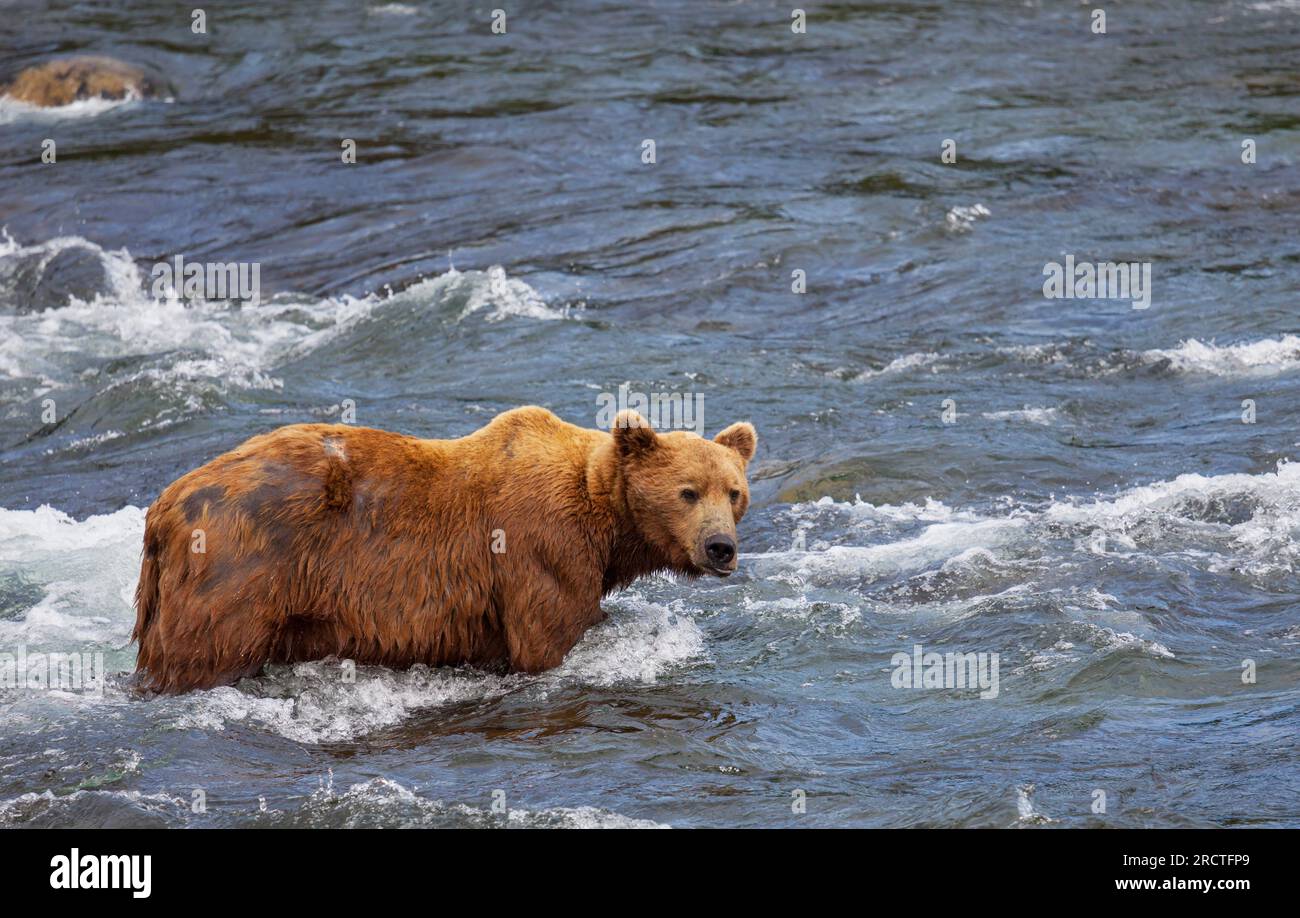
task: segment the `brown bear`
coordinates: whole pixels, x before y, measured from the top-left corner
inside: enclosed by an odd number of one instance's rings
[[[620,412],[610,433],[576,427],[537,406],[504,411],[483,428],[458,440],[429,440],[347,425],[295,424],[255,437],[169,485],[147,512],[141,575],[136,594],[139,686],[146,691],[177,692],[232,683],[271,664],[335,657],[388,666],[469,664],[531,673],[557,666],[589,627],[603,619],[600,598],[651,572],[728,576],[737,566],[736,526],[749,505],[746,471],[758,439],[752,424],[736,422],[710,441],[690,432],[656,432],[634,411]]]
[[[18,101],[41,107],[64,106],[80,100],[99,98],[113,100],[132,98],[146,99],[172,94],[171,87],[162,79],[147,72],[142,68],[107,57],[91,56],[79,56],[52,60],[23,69],[8,85],[0,87],[0,93]]]

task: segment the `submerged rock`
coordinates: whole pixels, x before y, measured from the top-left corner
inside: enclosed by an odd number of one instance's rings
[[[98,56],[77,56],[49,61],[23,69],[8,83],[2,87],[4,95],[21,102],[42,107],[57,107],[88,99],[121,100],[131,98],[149,99],[173,95],[172,86],[163,78],[153,74],[140,67],[111,58]]]
[[[109,284],[106,269],[98,251],[88,246],[72,246],[53,253],[38,252],[0,257],[0,314],[25,314],[66,306],[71,298],[88,301],[108,289]]]

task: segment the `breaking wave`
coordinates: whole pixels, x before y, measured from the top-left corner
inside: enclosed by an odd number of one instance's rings
[[[906,354],[894,359],[884,366],[878,369],[867,369],[860,372],[856,377],[856,381],[863,381],[882,376],[919,369],[930,368],[930,372],[937,372],[936,364],[943,359],[943,355],[932,352]]]
[[[281,293],[254,306],[237,307],[225,302],[187,302],[173,293],[157,299],[150,294],[151,280],[126,250],[107,250],[81,237],[68,236],[24,246],[6,235],[0,241],[0,392],[9,389],[8,399],[22,401],[69,392],[75,404],[100,399],[123,435],[143,427],[162,426],[207,410],[234,390],[278,390],[284,387],[279,366],[305,356],[389,311],[410,315],[412,323],[431,322],[436,328],[460,325],[473,317],[490,324],[513,318],[542,321],[566,318],[570,308],[549,306],[538,292],[497,265],[483,271],[450,270],[395,293],[313,298]],[[133,402],[147,417],[132,415],[132,389],[143,388],[152,396]]]
[[[746,556],[758,576],[787,576],[817,584],[869,582],[935,569],[963,569],[987,575],[990,564],[1011,563],[1024,566],[1081,553],[1093,555],[1140,553],[1140,557],[1196,565],[1210,573],[1232,572],[1263,579],[1295,571],[1300,563],[1300,463],[1281,462],[1273,473],[1183,474],[1172,480],[1129,488],[1113,496],[1063,499],[1040,505],[1003,501],[1001,506],[979,511],[951,509],[939,501],[878,506],[864,501],[819,501],[792,505],[786,513],[794,530],[802,534],[806,549],[765,552]],[[819,540],[820,532],[839,534]]]
[[[1265,339],[1228,345],[1219,345],[1188,339],[1175,348],[1146,350],[1140,355],[1147,364],[1168,361],[1170,367],[1178,372],[1225,376],[1273,375],[1300,369],[1300,336],[1288,334],[1276,339]]]

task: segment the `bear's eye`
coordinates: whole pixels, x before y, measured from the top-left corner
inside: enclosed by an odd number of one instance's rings
[[[681,490],[680,495],[683,500],[689,503],[695,502],[698,498],[696,491],[689,488]]]
[[[730,499],[733,503],[739,500],[740,496],[740,492],[737,488],[730,491]]]

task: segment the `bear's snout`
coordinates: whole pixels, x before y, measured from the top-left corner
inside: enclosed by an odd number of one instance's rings
[[[727,576],[736,569],[737,549],[735,538],[721,532],[707,537],[704,541],[705,554],[708,561],[708,567],[710,571],[721,576]]]

